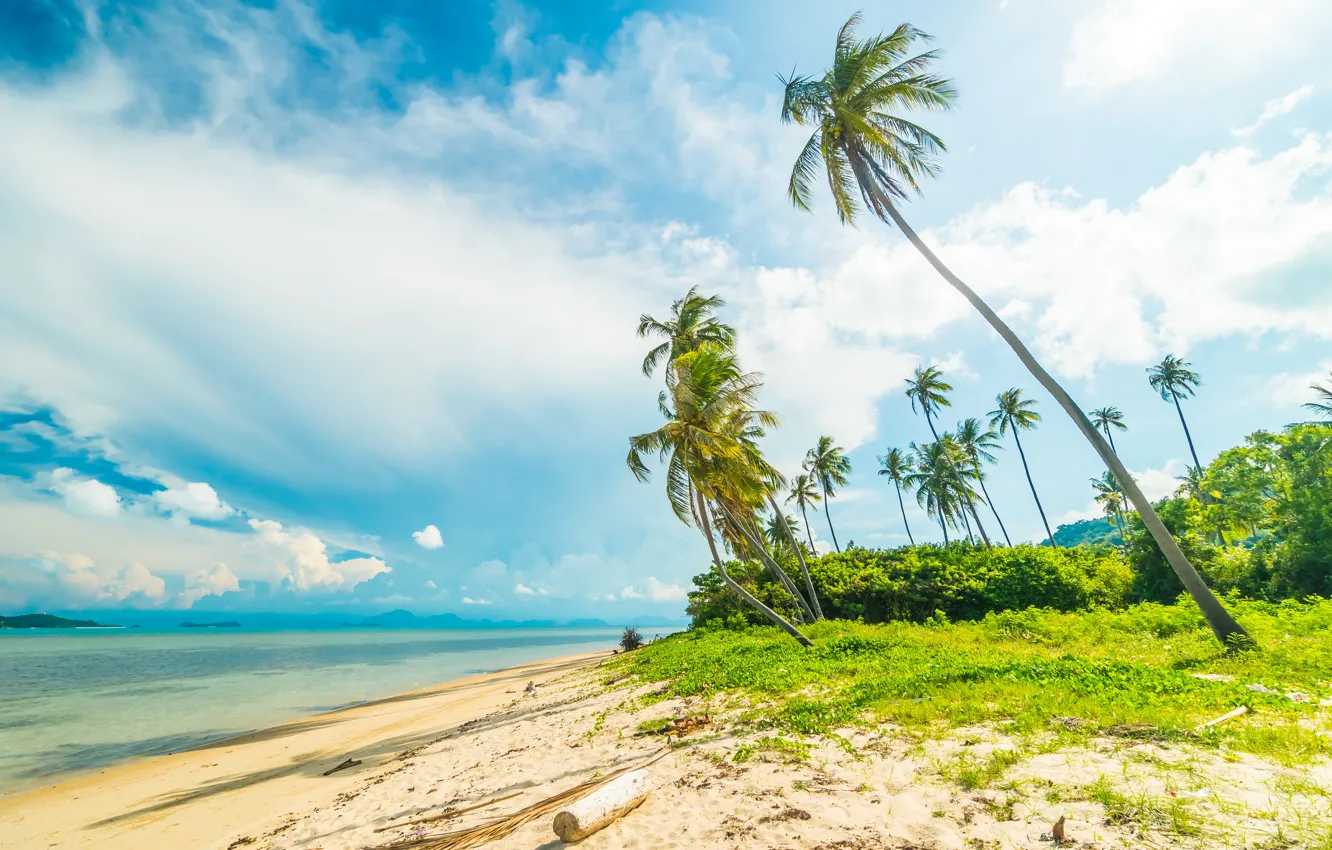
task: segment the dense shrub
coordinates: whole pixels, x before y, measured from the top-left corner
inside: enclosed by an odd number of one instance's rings
[[[989,612],[1037,607],[1064,610],[1124,605],[1134,578],[1121,557],[1112,550],[1046,548],[1028,545],[988,550],[957,542],[948,546],[926,545],[888,550],[853,549],[809,560],[809,570],[827,617],[875,622],[979,619]],[[746,625],[759,623],[757,616],[725,588],[715,570],[695,577],[696,591],[690,594],[689,611],[695,625]],[[778,584],[752,564],[732,564],[727,570],[761,599],[780,611],[793,613],[790,599]]]

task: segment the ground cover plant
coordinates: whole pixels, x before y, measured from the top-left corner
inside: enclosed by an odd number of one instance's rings
[[[871,624],[826,620],[806,626],[814,646],[804,649],[771,627],[699,628],[659,641],[612,666],[613,675],[662,684],[657,697],[711,697],[726,693],[746,704],[743,722],[793,735],[831,735],[846,727],[892,725],[916,737],[940,736],[960,727],[989,724],[1030,748],[1098,736],[1183,741],[1257,755],[1292,766],[1332,754],[1327,708],[1317,703],[1332,696],[1332,601],[1266,603],[1234,599],[1230,603],[1264,651],[1228,652],[1216,644],[1201,614],[1193,606],[1146,603],[1118,611],[1058,612],[1037,609],[989,614],[979,621]],[[1210,729],[1202,724],[1242,705],[1248,714]]]

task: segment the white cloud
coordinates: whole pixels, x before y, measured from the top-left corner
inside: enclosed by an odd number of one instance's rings
[[[225,563],[218,563],[207,569],[198,571],[188,576],[186,588],[176,596],[176,604],[184,608],[190,608],[199,600],[207,596],[240,590],[238,578]]]
[[[1177,459],[1170,459],[1161,469],[1150,468],[1140,472],[1130,470],[1139,487],[1150,501],[1155,501],[1175,494],[1181,485],[1179,478],[1187,473],[1188,466],[1184,461]]]
[[[121,500],[115,489],[95,479],[78,477],[74,470],[66,468],[58,468],[50,474],[50,489],[62,497],[69,508],[78,513],[92,516],[112,518],[121,515]]]
[[[1082,6],[1090,11],[1073,25],[1069,57],[1063,69],[1064,86],[1103,92],[1128,83],[1154,78],[1186,62],[1209,70],[1230,65],[1258,66],[1273,51],[1290,50],[1293,43],[1302,40],[1319,5],[1315,0],[1266,0],[1259,9],[1249,0],[1104,0]]]
[[[685,600],[688,596],[685,588],[678,584],[669,584],[661,582],[656,577],[651,576],[647,577],[647,593],[655,601],[663,601],[676,602]]]
[[[465,604],[470,605],[490,605],[493,603],[489,600],[483,599],[476,599],[464,596],[461,601]]]
[[[165,599],[165,581],[136,561],[118,569],[102,567],[85,555],[77,553],[66,555],[48,551],[42,554],[41,567],[53,575],[68,594],[67,600],[76,603],[134,603],[152,606],[160,605]]]
[[[162,511],[201,519],[214,520],[222,519],[235,513],[232,507],[221,500],[213,487],[203,482],[188,482],[154,493],[153,497]]]
[[[420,547],[433,550],[441,548],[445,545],[442,539],[440,531],[437,526],[430,524],[423,529],[412,533],[412,537]]]
[[[536,595],[536,591],[529,587],[521,583],[517,583],[514,588],[514,592],[519,595],[531,596]]]
[[[255,531],[258,543],[265,554],[272,556],[273,568],[285,584],[296,590],[350,590],[356,585],[391,569],[379,558],[357,558],[334,562],[329,559],[324,542],[308,530],[302,529],[285,530],[277,521],[252,519],[247,522]]]
[[[1274,375],[1268,380],[1266,387],[1270,400],[1276,405],[1286,407],[1297,407],[1317,398],[1311,387],[1315,384],[1326,387],[1332,384],[1332,360],[1322,360],[1317,370],[1303,374],[1281,373]]]
[[[1232,133],[1239,137],[1246,137],[1251,135],[1268,122],[1290,113],[1301,103],[1312,95],[1314,91],[1314,85],[1307,84],[1280,98],[1267,101],[1261,113],[1253,124],[1233,129]]]
[[[645,594],[637,590],[631,586],[626,586],[620,591],[619,596],[620,599],[640,599],[645,598]]]

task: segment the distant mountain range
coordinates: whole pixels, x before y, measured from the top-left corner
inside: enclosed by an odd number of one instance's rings
[[[89,627],[108,624],[156,629],[192,628],[229,626],[236,621],[219,622],[224,617],[236,617],[245,628],[263,630],[280,629],[379,628],[406,629],[455,629],[588,628],[617,628],[631,626],[646,629],[657,627],[683,627],[688,620],[653,616],[628,617],[611,622],[598,618],[563,620],[468,619],[455,614],[419,615],[400,609],[370,616],[344,613],[293,614],[263,612],[211,611],[189,611],[188,615],[201,618],[182,622],[182,610],[64,611],[60,617],[48,614],[32,614],[0,619],[5,628],[45,627],[52,628]],[[19,625],[24,622],[33,622],[35,617],[58,625]]]

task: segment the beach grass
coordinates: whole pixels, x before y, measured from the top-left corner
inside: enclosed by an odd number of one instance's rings
[[[920,740],[944,736],[964,726],[994,726],[1026,754],[1100,737],[1193,743],[1262,757],[1290,767],[1332,755],[1326,709],[1317,704],[1332,695],[1332,600],[1272,603],[1232,600],[1229,604],[1263,650],[1228,651],[1219,646],[1193,606],[1144,604],[1122,610],[1063,613],[1039,610],[993,614],[976,622],[872,625],[843,621],[821,621],[807,628],[815,646],[805,649],[774,628],[696,630],[675,635],[615,660],[604,671],[609,678],[630,676],[642,683],[661,683],[650,698],[726,696],[743,707],[736,712],[738,722],[793,735],[836,735],[839,730],[889,726]],[[985,763],[947,765],[962,785],[976,787],[996,781],[1017,756],[992,755]],[[1242,705],[1248,712],[1210,729],[1202,725]]]

